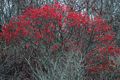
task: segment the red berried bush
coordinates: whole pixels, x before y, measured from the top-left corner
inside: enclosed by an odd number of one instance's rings
[[[44,45],[48,50],[53,49],[50,51],[65,51],[67,52],[72,51],[76,51],[83,55],[82,56],[84,61],[85,67],[86,70],[91,73],[97,73],[105,71],[112,71],[113,66],[117,66],[117,62],[116,64],[111,58],[116,57],[120,54],[120,48],[116,46],[115,38],[115,34],[112,30],[112,26],[108,25],[106,21],[99,16],[95,16],[94,18],[90,18],[90,16],[85,13],[73,11],[70,10],[68,6],[56,2],[55,4],[47,4],[42,6],[38,8],[27,8],[22,14],[12,18],[11,19],[8,24],[4,24],[3,27],[2,31],[0,34],[0,39],[7,45],[5,46],[17,45],[21,46],[19,45],[23,42],[27,49],[28,47],[29,49],[30,45],[42,46]]]

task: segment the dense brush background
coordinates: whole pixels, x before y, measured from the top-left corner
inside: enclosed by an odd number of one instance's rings
[[[51,52],[50,48],[48,51],[47,49],[47,51],[38,47],[39,48],[34,48],[24,49],[17,47],[13,48],[8,47],[4,47],[4,44],[3,46],[1,41],[0,44],[0,80],[120,80],[120,56],[116,58],[116,59],[118,66],[116,67],[115,72],[107,72],[99,74],[89,74],[85,71],[84,66],[85,65],[79,64],[83,62],[82,58],[83,59],[81,54],[79,54],[79,52],[71,50],[72,51],[66,51],[58,50],[55,52]],[[120,0],[57,0],[62,3],[70,6],[72,10],[79,11],[77,12],[82,12],[87,11],[90,16],[98,15],[105,19],[109,25],[112,25],[113,30],[116,34],[115,37],[117,45],[118,46],[120,47]],[[39,7],[45,4],[48,4],[53,3],[53,0],[0,0],[0,25],[2,25],[6,23],[9,23],[9,21],[12,17],[13,16],[17,16],[21,14],[22,14],[27,7]]]

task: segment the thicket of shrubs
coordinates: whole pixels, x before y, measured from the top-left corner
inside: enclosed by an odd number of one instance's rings
[[[119,71],[120,66],[119,62],[116,60],[119,58],[120,52],[120,48],[116,45],[115,36],[116,35],[112,30],[112,26],[108,25],[106,21],[99,16],[94,16],[96,17],[92,18],[85,12],[84,13],[80,12],[77,12],[70,9],[69,6],[61,4],[57,2],[53,4],[46,4],[42,6],[39,8],[34,8],[30,7],[25,10],[21,15],[14,17],[12,17],[8,24],[4,24],[2,28],[2,32],[0,34],[0,44],[1,42],[0,49],[0,79],[3,80],[115,80],[120,79],[120,69]]]

